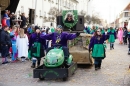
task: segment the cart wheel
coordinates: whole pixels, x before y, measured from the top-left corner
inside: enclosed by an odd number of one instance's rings
[[[40,73],[39,78],[40,80],[44,80],[44,78]]]
[[[63,81],[67,81],[67,77],[65,77],[64,76]]]

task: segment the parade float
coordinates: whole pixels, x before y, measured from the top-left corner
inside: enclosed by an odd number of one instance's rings
[[[72,57],[71,53],[67,59],[65,59],[64,53],[62,49],[62,46],[58,44],[56,45],[52,45],[55,47],[52,49],[49,50],[51,51],[47,52],[47,54],[44,59],[43,65],[42,65],[39,67],[33,70],[33,74],[34,76],[32,77],[37,78],[41,79],[39,80],[50,79],[56,79],[60,78],[58,79],[63,79],[63,81],[66,81],[68,77],[72,76],[76,70],[77,69],[77,65],[74,61],[73,63],[73,55]]]
[[[77,68],[77,63],[80,64],[93,64],[93,60],[90,54],[87,49],[88,47],[91,36],[83,32],[84,28],[84,23],[83,18],[82,16],[78,16],[77,10],[66,10],[62,12],[62,16],[60,17],[58,21],[61,21],[58,23],[64,27],[64,31],[71,32],[69,33],[74,33],[78,31],[79,33],[80,31],[81,35],[75,39],[71,41],[68,41],[68,45],[69,51],[70,52],[69,57],[65,58],[62,47],[58,44],[53,48],[49,50],[44,58],[44,60],[43,65],[33,70],[33,77],[35,78],[39,78],[40,80],[49,79],[55,79],[59,78],[64,80],[62,81],[66,81],[68,77],[72,76],[76,70]]]
[[[78,64],[93,64],[93,60],[90,53],[88,51],[88,46],[90,41],[91,35],[89,34],[87,34],[83,32],[84,28],[84,16],[82,16],[78,15],[77,10],[72,10],[74,11],[68,10],[66,10],[62,12],[62,18],[61,22],[64,22],[60,24],[62,24],[63,27],[64,25],[64,31],[70,32],[71,33],[80,32],[81,34],[79,37],[73,40],[68,41],[68,45],[70,53],[73,55],[73,61],[77,63]]]

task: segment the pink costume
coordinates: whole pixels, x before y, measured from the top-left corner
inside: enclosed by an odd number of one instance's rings
[[[122,42],[123,40],[123,32],[122,28],[119,28],[117,37],[118,37],[119,42]]]

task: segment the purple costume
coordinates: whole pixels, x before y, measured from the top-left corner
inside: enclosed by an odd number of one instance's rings
[[[60,40],[58,44],[61,44],[63,47],[67,47],[67,41],[70,40],[71,40],[77,37],[77,35],[75,34],[71,34],[64,32],[63,32],[60,34],[59,34],[56,32],[53,33],[45,35],[42,34],[41,37],[42,39],[51,40],[52,40],[52,44],[56,44],[58,43],[56,43],[57,39],[61,39]]]
[[[33,46],[34,42],[38,42],[42,44],[45,49],[46,43],[46,41],[40,38],[40,34],[36,35],[38,34],[34,33],[32,34],[31,34],[29,42],[29,48],[31,48]]]
[[[93,36],[90,41],[89,48],[89,49],[93,48],[94,44],[103,44],[104,42],[104,41],[108,38],[104,35],[103,34],[100,40],[96,39],[99,37],[97,36]]]
[[[104,35],[102,35],[102,37],[97,36],[93,36],[90,41],[89,48],[89,52],[92,47],[92,57],[94,58],[95,70],[102,68],[101,67],[102,59],[104,59],[106,55],[105,54],[105,48],[103,48],[103,45],[104,41],[108,38]]]

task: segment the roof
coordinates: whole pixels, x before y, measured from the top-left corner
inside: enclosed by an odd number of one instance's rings
[[[125,8],[123,11],[128,10],[130,10],[130,2]]]

